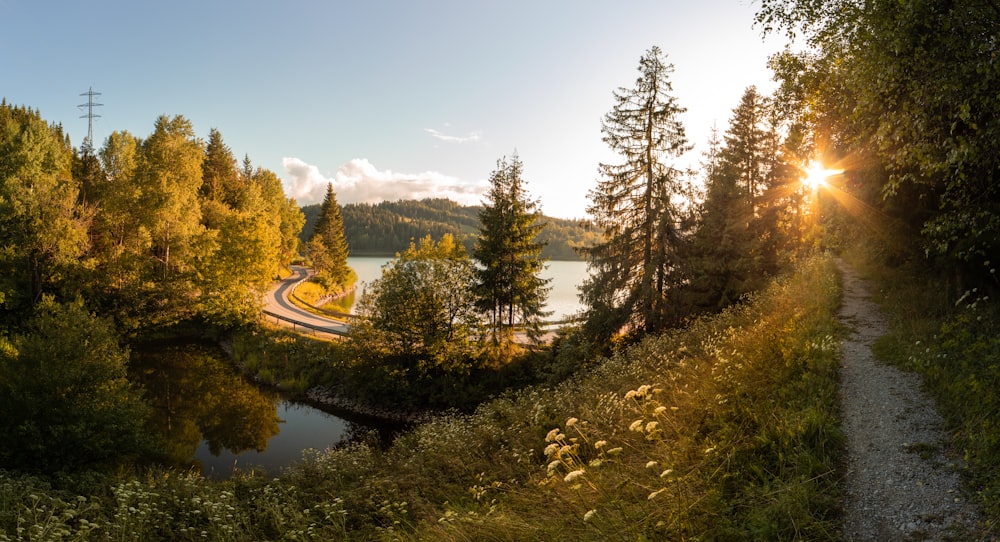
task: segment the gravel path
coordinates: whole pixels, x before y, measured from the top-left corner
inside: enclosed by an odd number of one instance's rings
[[[919,377],[883,364],[875,359],[870,347],[887,329],[885,318],[870,298],[868,284],[843,262],[838,262],[843,274],[844,300],[838,317],[853,332],[843,343],[840,392],[844,431],[847,439],[846,491],[844,537],[851,541],[943,541],[976,539],[975,528],[979,518],[977,511],[967,500],[959,481],[959,460],[946,455],[947,443],[942,420],[935,410],[932,400],[922,391]]]

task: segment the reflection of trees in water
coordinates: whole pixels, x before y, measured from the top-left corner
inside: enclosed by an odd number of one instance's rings
[[[155,409],[151,429],[163,437],[165,454],[169,460],[182,464],[190,464],[202,439],[207,440],[210,452],[216,456],[225,448],[235,454],[248,450],[264,451],[270,438],[279,432],[280,419],[277,414],[278,396],[264,392],[245,381],[230,368],[219,353],[208,347],[188,344],[181,346],[139,348],[132,352],[131,369],[137,379],[147,391],[147,399]]]

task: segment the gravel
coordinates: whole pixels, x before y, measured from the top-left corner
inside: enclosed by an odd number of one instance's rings
[[[886,320],[870,297],[870,286],[843,262],[838,262],[843,274],[844,296],[839,318],[852,332],[842,345],[842,357],[840,398],[847,445],[843,538],[852,541],[940,541],[984,539],[976,534],[981,520],[960,482],[961,460],[949,453],[949,442],[942,419],[936,412],[933,402],[922,390],[919,377],[877,361],[871,350],[872,343],[887,330]]]

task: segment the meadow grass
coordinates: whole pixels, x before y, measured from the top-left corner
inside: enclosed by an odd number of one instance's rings
[[[123,476],[79,498],[74,491],[54,489],[40,479],[0,473],[0,540],[447,540],[823,540],[836,538],[839,493],[837,468],[844,441],[838,429],[836,382],[840,332],[835,315],[841,297],[835,267],[827,257],[800,263],[796,272],[721,315],[699,319],[686,328],[642,340],[552,386],[523,388],[482,404],[474,413],[441,416],[398,437],[388,449],[359,441],[335,450],[306,452],[302,461],[273,479],[245,476],[215,483],[187,473],[157,471],[141,476]]]

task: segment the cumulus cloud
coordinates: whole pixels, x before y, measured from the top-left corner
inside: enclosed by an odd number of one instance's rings
[[[486,182],[467,183],[438,172],[404,173],[378,169],[366,159],[353,159],[342,166],[330,177],[324,176],[317,167],[294,157],[284,157],[282,163],[287,174],[284,180],[286,195],[295,198],[300,205],[321,203],[325,195],[327,184],[332,182],[339,203],[377,203],[385,201],[432,198],[448,198],[465,205],[479,204],[488,187]]]
[[[479,141],[483,138],[481,132],[472,132],[465,136],[455,136],[446,134],[431,128],[425,128],[425,132],[429,133],[433,138],[450,143],[474,143]]]

